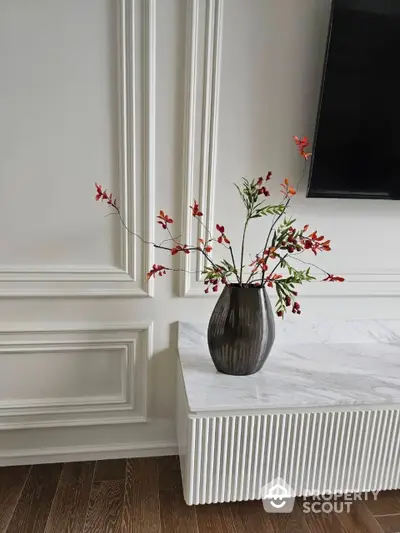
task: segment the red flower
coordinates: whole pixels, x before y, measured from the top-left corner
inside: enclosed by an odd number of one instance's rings
[[[303,137],[301,140],[298,136],[293,136],[293,138],[297,147],[300,149],[303,149],[310,145],[307,137]]]
[[[261,186],[263,182],[263,178],[261,177],[259,177],[257,181],[257,186]]]
[[[216,278],[211,278],[213,279],[208,279],[204,281],[204,284],[207,286],[204,292],[208,295],[210,287],[207,285],[211,284],[213,293],[218,291],[218,284],[219,280]],[[226,280],[225,281],[226,283]]]
[[[189,248],[188,250],[187,247],[188,245],[187,244],[183,245],[178,245],[170,250],[172,255],[176,255],[178,253],[182,251],[183,252],[187,254],[191,253],[190,252]]]
[[[161,224],[163,229],[167,229],[167,224],[173,223],[173,220],[166,214],[165,214],[163,210],[160,210],[159,215],[156,217],[159,219],[158,224]]]
[[[264,194],[265,198],[266,197],[270,196],[270,192],[266,189],[266,187],[262,186],[264,187],[261,187],[258,191],[258,195]]]
[[[96,183],[95,182],[96,192],[97,190],[95,198],[96,201],[100,200],[103,196],[103,193],[102,186]]]
[[[195,216],[203,216],[203,214],[199,209],[199,204],[194,199],[194,204],[193,206],[189,206],[192,210],[192,215]]]
[[[280,274],[273,274],[272,276],[268,276],[266,279],[267,283],[267,286],[271,288],[273,287],[273,283],[274,281],[282,278],[283,276]]]
[[[171,270],[166,267],[162,265],[153,264],[153,266],[151,270],[147,273],[147,279],[148,281],[151,277],[155,277],[158,272],[159,274],[159,276],[165,275],[166,274],[166,270]]]
[[[224,242],[229,245],[230,244],[230,240],[226,237],[225,233],[225,229],[224,226],[220,226],[219,224],[216,224],[216,229],[222,234],[217,238],[217,242],[221,244],[223,242]]]
[[[264,255],[270,257],[271,259],[275,259],[277,256],[276,252],[276,248],[274,247],[269,247],[271,248],[267,248],[264,252]]]
[[[295,314],[301,314],[300,304],[297,302],[296,302],[293,304],[292,311]]]
[[[212,251],[212,247],[209,244],[210,241],[207,241],[207,243],[205,243],[204,239],[200,238],[198,240],[204,247],[204,251],[207,251],[205,252],[210,253]]]
[[[318,236],[316,230],[308,236],[302,238],[301,242],[305,249],[311,249],[316,256],[318,251],[331,251],[330,240],[324,240],[324,236]],[[309,227],[305,226],[304,229]]]
[[[117,208],[116,201],[112,194],[108,194],[106,190],[103,190],[102,186],[96,183],[95,182],[96,191],[96,195],[95,197],[96,201],[100,200],[102,201],[107,200],[107,204],[115,208]]]
[[[321,281],[323,281],[336,282],[334,281],[340,282],[344,282],[345,280],[345,278],[339,276],[331,275],[333,274],[328,274],[328,276]]]
[[[288,178],[285,178],[283,183],[281,185],[281,191],[285,196],[286,197],[293,196],[296,194],[296,190],[292,187],[289,185],[289,181]]]
[[[293,138],[300,154],[306,161],[313,154],[309,152],[305,152],[305,148],[310,145],[307,137],[303,137],[301,140],[298,136],[294,136]]]
[[[267,174],[266,179],[265,177],[266,181],[267,181],[271,179],[272,173],[270,170]]]
[[[268,257],[262,257],[256,256],[256,259],[251,262],[249,266],[254,266],[253,270],[252,268],[252,273],[256,272],[258,269],[259,268],[261,267],[262,271],[266,271],[268,270],[268,266],[266,263]]]

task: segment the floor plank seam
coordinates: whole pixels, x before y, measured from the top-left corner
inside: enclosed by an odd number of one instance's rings
[[[15,504],[14,507],[4,531],[7,533],[9,526],[12,521],[12,519],[17,508],[23,492],[25,488],[32,471],[34,465],[30,465],[29,470],[23,483],[19,494]]]
[[[196,508],[196,506],[192,506],[194,507],[194,513],[195,521],[197,532],[198,533],[200,533],[199,525],[198,520]]]
[[[86,509],[85,519],[83,525],[82,531],[84,532],[85,530],[87,520],[88,516],[88,512],[90,501],[92,491],[95,477],[95,474],[97,466],[97,460],[93,469],[93,473],[89,491],[89,496]]]
[[[53,508],[55,500],[56,502],[56,497],[60,487],[62,476],[63,473],[65,468],[65,463],[64,463],[61,470],[58,482],[49,511],[49,513],[46,521],[46,525],[44,531],[44,533],[46,533],[48,524],[49,516],[50,518],[52,510]]]
[[[159,462],[157,459],[156,464],[157,478],[156,476],[158,488],[157,493],[158,508],[159,528],[159,533],[162,533],[162,529],[161,510],[160,491],[160,476],[159,474],[160,470],[159,466]]]

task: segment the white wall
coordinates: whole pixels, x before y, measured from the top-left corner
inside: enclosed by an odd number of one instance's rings
[[[282,177],[298,177],[301,163],[290,141],[293,134],[313,136],[330,6],[330,0],[36,0],[3,0],[0,4],[0,214],[2,233],[0,252],[0,442],[0,463],[173,452],[175,448],[174,403],[177,320],[207,321],[216,297],[205,297],[196,275],[176,274],[146,284],[144,274],[154,261],[177,265],[181,262],[127,240],[113,217],[104,218],[108,208],[93,201],[94,180],[115,191],[135,229],[159,241],[165,237],[154,221],[155,212],[162,208],[175,219],[175,232],[195,239],[198,233],[182,209],[194,196],[201,200],[207,221],[223,223],[236,246],[239,240],[241,207],[231,184],[243,175],[254,176],[273,170],[272,186],[277,195]],[[398,202],[307,199],[302,191],[296,196],[292,213],[333,239],[333,250],[320,265],[349,279],[348,284],[305,286],[302,303],[304,328],[309,320],[353,318],[400,318],[400,256],[396,249]],[[261,225],[251,231],[251,248],[258,248]],[[189,269],[197,264],[189,257]]]

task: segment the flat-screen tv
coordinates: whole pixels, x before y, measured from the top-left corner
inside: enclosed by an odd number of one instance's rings
[[[333,0],[325,62],[314,141],[312,162],[307,196],[314,197],[400,199],[400,0]]]

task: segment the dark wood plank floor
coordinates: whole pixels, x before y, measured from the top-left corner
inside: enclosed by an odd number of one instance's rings
[[[400,533],[400,491],[380,493],[376,502],[371,498],[367,501],[353,503],[349,513],[313,514],[303,513],[301,500],[297,502],[291,514],[266,514],[261,502],[248,502],[188,507],[183,500],[178,458],[174,457],[151,458],[12,467],[0,468],[0,533],[261,533]]]

